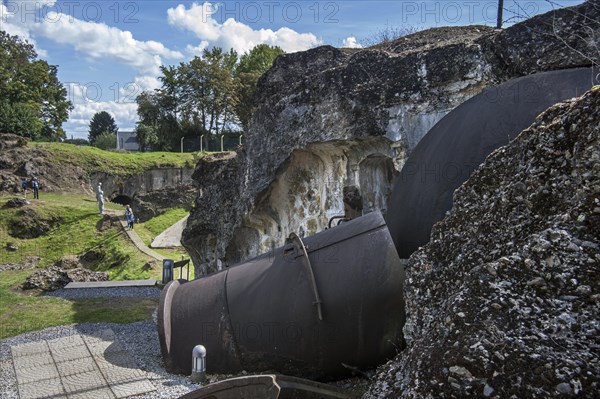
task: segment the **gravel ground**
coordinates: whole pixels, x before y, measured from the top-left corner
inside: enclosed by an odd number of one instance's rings
[[[126,348],[136,361],[141,370],[146,372],[149,380],[157,390],[147,394],[131,397],[137,399],[176,398],[201,387],[189,381],[189,377],[171,374],[164,370],[160,350],[155,311],[153,321],[147,321],[128,324],[102,323],[87,323],[47,328],[40,331],[32,332],[9,338],[0,341],[0,398],[5,399],[19,399],[12,361],[10,347],[40,340],[50,340],[76,334],[91,334],[109,328],[113,330],[117,338]],[[144,297],[155,298],[160,296],[160,289],[152,287],[119,287],[121,288],[83,289],[63,289],[48,293],[46,295],[71,299],[98,297]],[[366,390],[368,383],[367,379],[355,377],[333,383],[333,385],[359,395]],[[233,377],[237,375],[207,375],[208,382],[214,382]]]
[[[115,287],[113,288],[93,288],[71,289],[61,289],[54,291],[45,293],[44,295],[49,296],[58,297],[70,300],[79,299],[104,297],[111,298],[119,297],[152,298],[159,298],[161,291],[158,287]]]
[[[16,382],[10,352],[10,346],[42,340],[48,340],[76,334],[89,334],[109,328],[113,330],[118,339],[126,348],[136,361],[139,367],[146,372],[149,380],[157,390],[148,394],[135,396],[135,398],[175,398],[198,388],[200,386],[190,383],[187,377],[167,373],[162,367],[156,323],[150,321],[127,324],[101,323],[86,323],[74,325],[48,328],[40,331],[25,334],[0,341],[0,391],[3,399],[18,399]]]

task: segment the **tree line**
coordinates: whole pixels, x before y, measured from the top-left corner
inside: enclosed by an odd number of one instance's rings
[[[204,148],[208,148],[210,143],[216,143],[222,135],[244,132],[248,129],[254,107],[253,96],[258,80],[272,65],[276,57],[284,52],[280,47],[261,44],[239,57],[234,50],[225,51],[220,48],[205,49],[201,56],[197,56],[188,62],[183,62],[176,66],[162,66],[160,80],[162,85],[158,90],[142,92],[136,99],[139,121],[136,127],[137,138],[142,150],[149,146],[156,150],[172,150],[178,148],[181,138],[204,139]]]
[[[12,133],[36,140],[58,141],[65,138],[65,133],[61,124],[67,120],[69,111],[73,108],[71,102],[67,100],[67,91],[57,77],[57,66],[51,65],[44,60],[39,59],[33,45],[19,38],[0,30],[0,132]]]

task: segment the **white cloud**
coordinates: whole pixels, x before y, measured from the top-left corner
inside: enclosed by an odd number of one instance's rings
[[[284,27],[274,31],[270,29],[255,30],[249,26],[232,18],[227,19],[221,24],[212,17],[219,6],[205,1],[202,5],[194,3],[188,8],[181,4],[174,8],[167,9],[167,19],[169,24],[176,27],[193,32],[202,41],[198,47],[188,46],[188,51],[195,53],[209,45],[226,49],[232,48],[241,54],[247,52],[257,45],[264,43],[281,47],[285,52],[295,52],[308,49],[322,43],[313,33],[299,33],[289,28]]]
[[[163,63],[161,58],[175,59],[184,58],[180,52],[168,49],[161,43],[154,41],[140,41],[135,39],[130,31],[126,31],[100,23],[79,20],[71,18],[67,15],[50,12],[48,18],[55,21],[54,23],[37,23],[29,27],[32,33],[41,35],[61,44],[67,44],[93,58],[98,59],[108,58],[116,60],[122,64],[127,65],[144,75],[158,76],[159,68]]]
[[[362,48],[363,46],[359,43],[358,43],[356,38],[353,36],[349,36],[351,37],[348,37],[342,41],[342,47],[347,48]]]
[[[90,121],[95,113],[105,111],[112,115],[118,127],[121,131],[133,130],[138,119],[137,112],[137,105],[134,103],[119,103],[112,101],[106,102],[86,102],[75,104],[74,109],[71,111],[69,121],[63,125],[68,137],[82,138],[87,139]]]

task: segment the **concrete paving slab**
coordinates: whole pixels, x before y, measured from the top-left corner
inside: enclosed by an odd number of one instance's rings
[[[120,342],[106,341],[96,341],[90,342],[87,346],[92,355],[112,353],[115,352],[121,352],[125,349]]]
[[[11,347],[11,353],[13,358],[21,356],[28,356],[42,352],[49,352],[49,348],[46,341],[38,341],[34,342],[21,345]]]
[[[68,399],[113,399],[117,397],[114,394],[111,389],[103,387],[104,388],[99,388],[80,392],[72,393],[68,395]]]
[[[59,363],[56,364],[60,376],[67,376],[84,372],[98,371],[98,367],[95,362],[90,356],[83,358],[77,359]]]
[[[93,371],[85,372],[76,374],[72,374],[61,378],[64,388],[68,395],[87,392],[106,387],[108,384],[98,369]]]
[[[49,398],[56,399],[61,398],[68,399],[64,390],[60,378],[55,379],[47,380],[42,380],[31,383],[23,384],[18,385],[20,399],[36,399]]]
[[[42,366],[48,364],[53,364],[54,362],[50,352],[42,352],[44,353],[33,354],[29,356],[25,356],[13,357],[14,361],[14,365],[15,369],[22,368],[30,368]]]
[[[137,395],[149,392],[155,390],[152,384],[147,380],[136,381],[122,382],[118,384],[112,385],[112,390],[115,394],[117,399],[126,398],[130,396]]]
[[[42,380],[59,378],[59,373],[55,364],[51,363],[52,364],[47,364],[33,367],[25,368],[15,368],[16,377],[18,384],[25,384],[34,382]]]
[[[58,363],[89,357],[89,352],[88,348],[84,345],[80,346],[76,346],[70,347],[67,346],[62,348],[58,347],[52,350],[52,356],[55,362]]]
[[[73,346],[81,346],[85,345],[84,341],[80,335],[76,334],[77,335],[71,335],[66,337],[50,340],[46,342],[51,350],[58,348]]]
[[[60,398],[73,399],[95,399],[124,398],[149,392],[156,389],[148,380],[146,373],[139,369],[134,360],[117,339],[113,331],[108,328],[93,335],[76,335],[48,341],[43,341],[11,347],[12,360],[17,379],[20,399]]]

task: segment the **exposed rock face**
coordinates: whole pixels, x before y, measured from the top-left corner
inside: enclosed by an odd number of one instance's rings
[[[376,381],[367,397],[438,398],[489,397],[503,398],[596,397],[600,387],[600,325],[600,293],[600,89],[595,89],[580,98],[554,106],[540,116],[536,122],[507,146],[495,151],[469,180],[455,192],[454,207],[448,217],[434,226],[431,242],[410,258],[405,289],[408,318],[404,330],[408,346],[396,359],[381,367]]]
[[[192,255],[197,269],[216,270],[280,245],[291,231],[312,235],[326,226],[328,218],[343,213],[343,187],[357,186],[365,202],[363,213],[378,208],[385,211],[393,178],[401,168],[406,156],[433,125],[456,106],[489,86],[527,73],[578,66],[589,66],[593,62],[579,53],[597,55],[597,42],[584,40],[573,49],[564,44],[564,38],[594,36],[599,30],[595,22],[600,19],[597,0],[579,6],[540,16],[502,31],[482,26],[432,29],[402,38],[394,42],[361,50],[339,49],[327,46],[279,57],[274,66],[259,82],[256,99],[258,105],[251,128],[246,137],[245,150],[212,168],[212,161],[201,161],[194,176],[204,195],[201,203],[193,210],[183,237],[183,244]],[[548,25],[556,30],[556,34],[549,34]],[[533,53],[538,59],[526,61]]]
[[[53,266],[46,269],[38,271],[29,276],[21,286],[22,289],[39,289],[45,291],[53,291],[62,288],[72,281],[78,282],[107,281],[108,277],[107,273],[90,271],[82,266],[77,256],[68,256],[58,260]]]
[[[11,221],[9,228],[9,234],[13,237],[28,239],[32,238],[36,238],[46,234],[52,229],[58,226],[62,223],[62,219],[57,216],[43,216],[31,208],[23,208],[17,212],[17,218]]]

